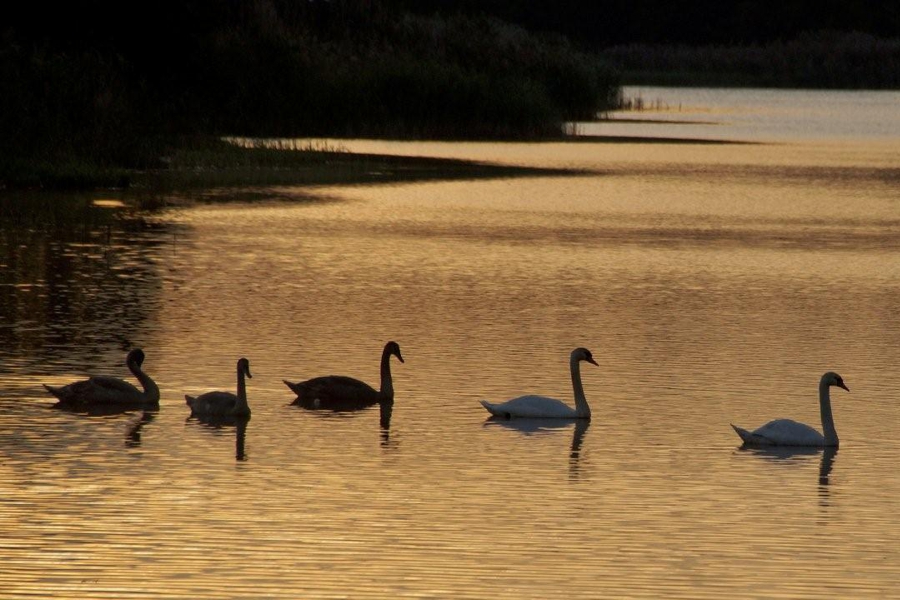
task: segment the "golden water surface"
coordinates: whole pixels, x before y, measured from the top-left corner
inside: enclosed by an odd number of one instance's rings
[[[866,598],[900,597],[900,317],[900,138],[819,137],[749,144],[341,142],[352,150],[471,158],[500,163],[578,169],[570,175],[343,187],[218,190],[215,201],[165,208],[71,230],[31,224],[5,228],[0,248],[0,594],[4,598]],[[130,378],[122,362],[131,346],[146,350],[145,369],[163,389],[160,411],[91,416],[55,410],[41,383],[62,384],[95,372]],[[343,373],[377,384],[380,349],[388,339],[399,341],[406,363],[392,362],[396,400],[389,423],[373,408],[341,413],[298,409],[282,380]],[[832,392],[840,451],[765,452],[741,449],[729,423],[753,428],[775,417],[790,417],[820,428],[816,385],[827,369],[841,373],[852,392]],[[573,403],[567,356],[576,345],[589,347],[601,367],[582,367],[592,423],[491,421],[479,402],[538,392]],[[243,355],[251,361],[248,395],[253,414],[246,429],[191,420],[182,396],[216,388],[234,390],[235,361]]]

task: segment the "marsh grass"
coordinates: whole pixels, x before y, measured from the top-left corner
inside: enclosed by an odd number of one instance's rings
[[[572,174],[569,170],[531,168],[495,165],[463,160],[351,153],[338,144],[314,140],[231,138],[226,140],[204,141],[180,147],[166,158],[167,168],[143,171],[134,175],[134,187],[163,193],[167,190],[185,190],[203,188],[293,185],[324,185],[445,179],[468,179],[537,175]]]

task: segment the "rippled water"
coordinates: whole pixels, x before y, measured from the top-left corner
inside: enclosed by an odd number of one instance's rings
[[[295,598],[900,597],[900,494],[897,392],[900,388],[900,177],[897,140],[816,141],[746,145],[346,143],[353,149],[473,157],[481,160],[590,170],[571,176],[252,191],[267,200],[177,204],[146,214],[99,207],[79,224],[5,223],[0,246],[0,585],[3,598]],[[124,354],[135,345],[146,350],[145,368],[163,389],[160,411],[91,416],[57,411],[42,387],[100,372],[125,376]],[[345,414],[288,407],[293,397],[281,381],[337,372],[376,382],[380,349],[389,338],[400,342],[406,363],[393,362],[396,402],[388,424],[376,407]],[[841,372],[852,391],[833,394],[841,447],[837,453],[743,451],[728,423],[752,427],[781,415],[819,426],[815,385],[829,368]],[[535,392],[571,400],[567,353],[579,344],[591,348],[601,367],[584,366],[584,386],[595,417],[589,426],[566,422],[492,422],[477,401]],[[248,393],[253,415],[246,428],[189,420],[183,394],[234,387],[235,361],[244,355],[252,362]]]

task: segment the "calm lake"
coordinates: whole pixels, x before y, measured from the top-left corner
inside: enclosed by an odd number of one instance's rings
[[[437,143],[342,141],[352,151],[466,158],[505,164],[575,169],[568,175],[371,185],[207,190],[199,202],[173,196],[146,213],[128,209],[135,192],[93,193],[78,225],[0,218],[0,597],[21,598],[900,598],[900,92],[626,89],[664,110],[625,113],[608,122],[577,125],[586,140],[572,143]],[[163,390],[159,412],[88,415],[55,410],[44,388],[101,373],[131,379],[123,359],[132,346],[145,349],[144,369]],[[354,412],[314,411],[288,405],[294,397],[282,382],[335,373],[378,384],[380,350],[388,339],[399,342],[406,363],[392,362],[396,400],[388,423],[377,406]],[[741,449],[730,422],[749,428],[786,416],[821,429],[816,384],[827,370],[840,372],[852,392],[831,392],[841,449],[770,452]],[[491,421],[478,400],[500,401],[526,393],[551,395],[573,404],[567,357],[576,346],[589,347],[600,366],[581,369],[593,421]],[[235,388],[235,362],[249,358],[248,400],[254,414],[245,428],[190,420],[183,394]],[[596,141],[599,135],[653,137],[654,143]],[[753,143],[684,143],[682,138]]]

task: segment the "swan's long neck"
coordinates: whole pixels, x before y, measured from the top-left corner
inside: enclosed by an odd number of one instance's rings
[[[394,391],[392,381],[392,377],[390,369],[390,359],[391,355],[388,349],[385,349],[381,357],[380,372],[381,385],[380,386],[380,392],[383,397],[393,398]]]
[[[819,385],[819,389],[820,411],[824,437],[826,446],[838,446],[839,442],[838,436],[835,428],[830,399],[830,388],[827,382],[823,379]]]
[[[585,397],[580,374],[580,360],[573,356],[570,360],[570,367],[576,408],[576,412],[579,418],[590,419],[591,415],[590,408]]]
[[[241,366],[238,366],[237,371],[237,402],[235,406],[235,412],[245,412],[248,408],[245,380],[245,374]]]
[[[128,363],[129,369],[142,385],[144,390],[145,401],[149,403],[155,403],[159,401],[160,397],[160,391],[157,385],[147,374],[143,372],[141,368],[137,363],[132,361]]]

